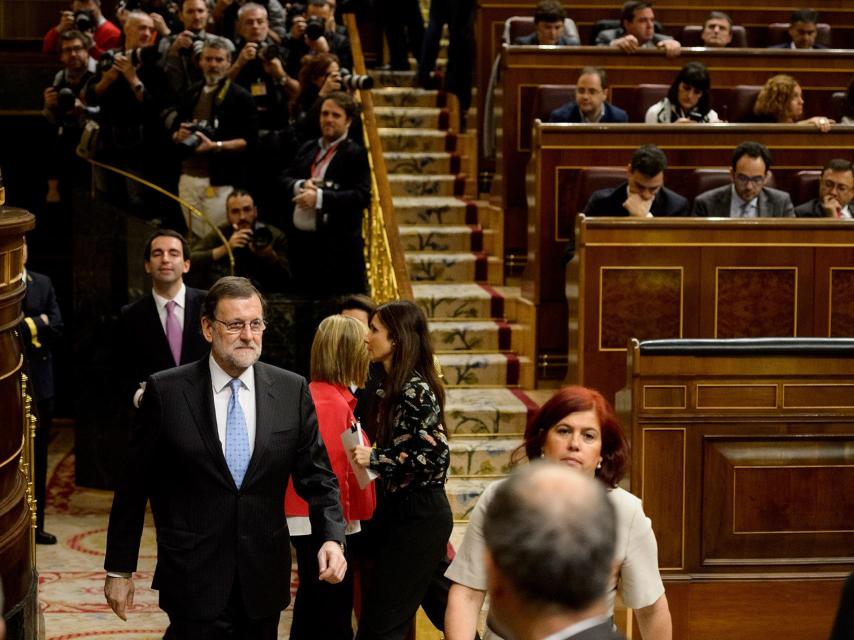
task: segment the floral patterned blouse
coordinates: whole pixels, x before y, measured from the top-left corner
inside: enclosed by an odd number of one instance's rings
[[[376,447],[371,451],[370,468],[380,473],[384,491],[389,494],[429,487],[443,487],[446,482],[450,458],[450,452],[445,428],[440,419],[439,405],[435,395],[425,380],[418,373],[414,373],[403,388],[401,403],[393,409],[391,443],[389,447]],[[383,394],[381,388],[377,394]]]

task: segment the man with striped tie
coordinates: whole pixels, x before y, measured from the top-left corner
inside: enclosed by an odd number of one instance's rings
[[[116,614],[124,620],[133,600],[132,572],[136,570],[146,502],[150,500],[157,534],[157,564],[151,587],[160,591],[159,603],[170,619],[165,638],[194,640],[203,638],[276,639],[280,613],[290,602],[291,559],[289,537],[284,514],[284,493],[291,475],[298,494],[308,502],[312,529],[323,543],[318,554],[319,579],[334,583],[342,580],[347,566],[343,551],[344,525],[337,483],[318,432],[317,420],[305,378],[259,361],[265,324],[263,297],[247,279],[227,276],[214,284],[203,302],[202,331],[212,350],[208,358],[150,376],[139,415],[133,427],[126,479],[116,490],[107,534],[105,597]]]

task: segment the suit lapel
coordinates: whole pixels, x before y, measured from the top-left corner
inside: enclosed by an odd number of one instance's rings
[[[265,453],[272,431],[273,416],[275,415],[273,383],[262,363],[256,363],[254,367],[255,381],[256,417],[255,416],[256,428],[254,448],[243,482],[243,487],[247,486],[256,470],[261,464],[261,460]]]
[[[194,331],[199,331],[199,327],[195,325],[194,319],[200,316],[197,310],[200,305],[200,299],[195,295],[194,291],[187,287],[185,297],[184,324],[182,334],[181,355],[179,364],[184,364],[188,361],[187,352],[193,339]]]
[[[759,192],[757,203],[757,217],[763,217],[763,213],[766,209],[768,204],[768,200],[766,192],[764,188]]]
[[[146,305],[145,316],[145,321],[151,328],[151,333],[154,337],[154,345],[160,354],[167,362],[174,363],[174,359],[168,342],[165,333],[164,328],[157,310],[157,305],[154,299],[153,295],[149,294],[149,301]]]
[[[236,488],[233,478],[225,460],[221,443],[218,436],[216,418],[213,400],[212,385],[208,359],[204,358],[198,362],[194,368],[189,369],[185,381],[184,394],[195,423],[215,465],[220,471],[230,485]]]

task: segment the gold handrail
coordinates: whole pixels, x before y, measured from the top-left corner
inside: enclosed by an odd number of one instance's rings
[[[363,232],[370,289],[374,298],[379,302],[395,299],[413,300],[412,288],[407,271],[396,218],[371,95],[370,91],[356,91],[357,100],[361,105],[363,128],[371,169],[372,189],[370,209],[363,222]],[[345,14],[344,18],[348,31],[354,63],[354,74],[367,75],[366,68],[355,16],[351,14]]]

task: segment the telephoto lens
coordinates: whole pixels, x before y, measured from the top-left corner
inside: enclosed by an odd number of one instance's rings
[[[341,85],[352,91],[355,90],[368,90],[372,89],[374,85],[373,76],[352,74],[347,68],[340,69]]]
[[[268,227],[258,224],[254,229],[252,237],[252,241],[253,247],[257,250],[263,249],[272,244],[272,233]]]

